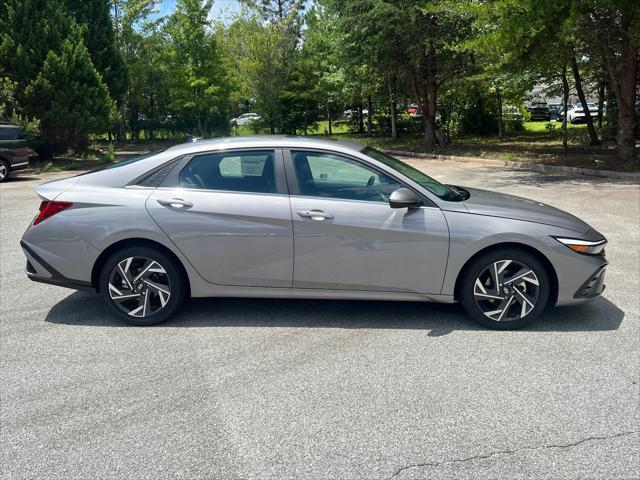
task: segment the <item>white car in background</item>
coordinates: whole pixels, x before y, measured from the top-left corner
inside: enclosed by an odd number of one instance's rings
[[[254,113],[245,113],[236,118],[232,118],[230,122],[232,126],[242,126],[251,124],[251,123],[259,121],[262,118],[258,114]]]
[[[343,116],[347,118],[350,118],[355,115],[358,115],[359,112],[358,109],[348,109],[343,112]],[[368,115],[368,109],[364,108],[363,110],[362,108],[362,115]]]
[[[568,119],[571,124],[580,123],[585,122],[585,109],[582,103],[577,103],[571,106],[568,110]],[[586,103],[587,107],[590,113],[592,118],[596,119],[598,115],[598,109],[596,103]]]

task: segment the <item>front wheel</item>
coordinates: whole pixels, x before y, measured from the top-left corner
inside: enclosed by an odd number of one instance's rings
[[[551,286],[549,276],[543,264],[534,256],[527,252],[515,249],[505,249],[488,253],[475,260],[466,271],[460,286],[460,299],[467,313],[474,319],[485,326],[496,329],[513,329],[522,327],[534,321],[545,309],[549,301]]]
[[[147,247],[129,247],[118,251],[105,262],[100,275],[100,291],[112,312],[119,318],[130,324],[147,326],[163,322],[176,312],[183,304],[186,292],[186,281],[181,270],[174,260],[159,250]]]

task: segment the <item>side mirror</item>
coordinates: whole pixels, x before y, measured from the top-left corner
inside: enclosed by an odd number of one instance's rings
[[[406,188],[400,188],[391,193],[389,199],[389,203],[391,208],[415,208],[419,207],[423,205],[423,201],[411,190]]]

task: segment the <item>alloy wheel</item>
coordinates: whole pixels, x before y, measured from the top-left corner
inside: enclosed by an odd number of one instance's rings
[[[475,280],[473,293],[476,304],[485,316],[491,320],[499,322],[517,321],[527,316],[536,306],[540,297],[540,282],[533,269],[521,262],[515,260],[506,259],[493,262],[482,270]]]
[[[8,171],[7,166],[2,162],[0,162],[0,181],[4,180],[6,178]]]
[[[162,265],[155,260],[147,257],[140,257],[136,256],[126,258],[118,262],[111,272],[108,285],[109,295],[114,304],[123,312],[129,316],[139,318],[148,317],[164,309],[171,297],[171,282],[166,270]]]

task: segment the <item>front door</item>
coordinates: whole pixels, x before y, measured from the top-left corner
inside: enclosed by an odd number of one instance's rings
[[[391,209],[388,203],[390,193],[403,186],[395,179],[353,158],[315,151],[291,151],[289,161],[297,181],[299,193],[290,197],[294,232],[294,287],[299,288],[411,292],[440,294],[447,261],[449,238],[448,227],[440,208],[429,206],[411,209]]]
[[[291,287],[293,271],[293,244],[290,206],[284,183],[279,181],[277,172],[281,172],[282,155],[280,151],[267,150],[201,153],[190,159],[180,172],[175,185],[169,188],[159,188],[147,199],[147,208],[154,219],[195,268],[207,281],[221,285],[276,287]]]

